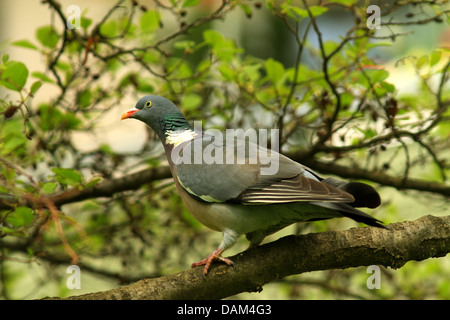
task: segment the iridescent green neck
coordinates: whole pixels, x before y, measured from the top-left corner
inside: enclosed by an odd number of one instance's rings
[[[161,129],[162,127],[162,131],[166,136],[166,132],[169,131],[188,130],[192,130],[193,132],[193,128],[181,113],[173,113],[175,114],[170,114],[162,116],[161,123],[162,121]]]
[[[182,114],[170,114],[168,115],[164,115],[161,120],[162,124],[161,126],[164,137],[164,142],[169,145],[173,145],[175,146],[183,142],[191,140],[197,135],[192,127]]]

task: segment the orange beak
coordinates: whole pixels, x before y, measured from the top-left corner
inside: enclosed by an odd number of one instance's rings
[[[123,120],[129,118],[137,112],[140,110],[136,108],[132,108],[121,115],[121,120]]]

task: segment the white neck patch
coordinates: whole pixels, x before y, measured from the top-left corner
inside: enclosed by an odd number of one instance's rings
[[[175,147],[181,143],[192,140],[197,134],[195,131],[188,129],[184,130],[168,131],[167,133],[167,137],[165,141],[166,144],[174,145]]]

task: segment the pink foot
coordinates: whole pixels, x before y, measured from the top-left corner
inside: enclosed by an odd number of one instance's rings
[[[207,258],[203,260],[198,262],[192,263],[191,268],[203,265],[205,265],[204,269],[203,270],[203,276],[205,279],[211,264],[214,260],[218,260],[223,262],[227,264],[229,266],[234,266],[233,262],[229,259],[221,257],[221,253],[222,254],[224,250],[218,248],[210,254]]]

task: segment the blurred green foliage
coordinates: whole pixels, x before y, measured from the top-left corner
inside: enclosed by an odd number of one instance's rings
[[[136,1],[117,1],[103,18],[88,17],[83,11],[80,29],[65,29],[65,14],[57,1],[44,1],[61,20],[36,28],[35,39],[19,39],[10,45],[37,52],[46,62],[45,69],[29,71],[26,61],[15,61],[5,53],[0,59],[0,86],[3,90],[0,100],[0,293],[2,298],[34,298],[46,295],[76,295],[65,287],[65,268],[71,263],[80,262],[82,271],[88,274],[83,281],[83,290],[98,291],[147,277],[152,277],[182,270],[214,248],[220,237],[200,225],[185,209],[169,180],[150,181],[137,190],[55,206],[55,198],[94,188],[106,180],[126,176],[135,168],[161,167],[164,158],[153,133],[149,132],[145,144],[131,152],[119,152],[114,142],[100,143],[92,150],[81,150],[75,140],[75,133],[93,133],[108,115],[116,114],[117,122],[108,120],[109,126],[120,126],[117,115],[128,108],[122,101],[131,98],[136,100],[143,94],[161,94],[177,103],[189,119],[205,119],[204,128],[252,127],[280,129],[282,150],[288,152],[301,151],[316,159],[375,172],[391,177],[405,177],[405,187],[412,196],[435,199],[435,203],[446,203],[439,194],[419,195],[406,182],[419,178],[444,184],[450,166],[448,151],[450,94],[448,89],[449,49],[438,46],[419,56],[409,53],[397,58],[397,65],[407,66],[414,73],[413,91],[400,95],[398,86],[390,80],[396,69],[388,68],[376,59],[377,52],[396,46],[396,40],[406,35],[396,27],[398,21],[422,29],[431,24],[445,24],[449,11],[444,2],[433,1],[380,4],[386,15],[380,32],[366,27],[367,5],[347,0],[327,1],[326,6],[317,5],[305,6],[299,1],[220,1],[211,6],[200,0],[173,0],[163,3],[158,1],[150,8]],[[364,268],[325,271],[292,277],[267,285],[261,295],[242,295],[241,298],[351,298],[416,299],[431,298],[450,299],[448,258],[408,264],[399,271],[383,270],[382,290],[368,290],[364,284],[368,276]],[[233,25],[234,18],[249,28],[259,28],[265,23],[282,33],[259,41],[275,44],[279,36],[290,40],[281,48],[290,58],[285,61],[259,54],[248,54],[246,47],[214,27],[220,21]],[[419,212],[411,217],[392,195],[394,191],[378,180],[386,204],[376,212],[376,217],[387,222],[394,222],[434,212]],[[293,232],[316,232],[353,226],[351,222],[337,220],[294,226],[270,238]],[[337,38],[326,38],[322,26],[336,15],[344,15],[352,26]],[[54,94],[35,101],[43,86],[50,87]],[[243,238],[230,253],[246,249]]]

